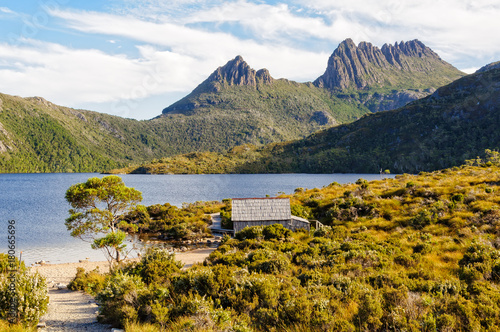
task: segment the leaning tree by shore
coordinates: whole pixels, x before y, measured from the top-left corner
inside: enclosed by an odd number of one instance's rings
[[[103,249],[107,259],[111,266],[115,263],[119,263],[122,259],[126,246],[124,242],[126,235],[119,227],[122,215],[135,207],[135,205],[142,201],[142,196],[141,192],[133,188],[126,187],[123,181],[120,177],[112,175],[101,178],[94,177],[89,179],[84,183],[79,183],[71,186],[67,191],[65,197],[68,202],[72,207],[69,211],[70,217],[66,219],[65,224],[72,236],[90,242],[93,249]]]

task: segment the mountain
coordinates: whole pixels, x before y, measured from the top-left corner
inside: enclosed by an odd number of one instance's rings
[[[444,61],[433,51],[418,40],[414,40],[393,45],[386,44],[380,49],[367,42],[360,42],[357,47],[351,39],[346,39],[338,47],[329,58],[327,68],[324,74],[314,81],[314,85],[335,92],[340,96],[345,95],[348,99],[353,97],[346,92],[362,92],[354,97],[373,112],[377,111],[393,109],[404,105],[410,101],[418,99],[430,94],[437,88],[453,81],[465,75],[450,64]]]
[[[253,70],[240,55],[217,69],[188,95],[180,100],[164,109],[160,118],[178,122],[189,121],[194,124],[204,122],[205,134],[197,142],[212,141],[222,134],[220,124],[225,123],[223,133],[227,138],[214,145],[197,146],[196,150],[222,151],[232,146],[243,144],[263,144],[300,138],[304,137],[316,131],[339,124],[351,122],[370,112],[397,108],[419,98],[427,96],[441,86],[465,75],[439,58],[437,54],[417,40],[393,45],[384,45],[381,50],[369,43],[363,42],[357,46],[348,38],[339,45],[330,58],[325,73],[313,83],[299,83],[284,79],[274,79],[267,69]]]
[[[314,112],[307,112],[312,105],[321,109],[333,118],[330,124],[350,122],[355,117],[366,113],[397,108],[409,102],[429,95],[437,88],[466,75],[444,61],[433,51],[418,40],[385,45],[380,49],[370,43],[361,42],[357,47],[351,39],[345,39],[337,48],[329,58],[325,73],[314,81],[312,85],[318,89],[308,98],[309,103],[302,104],[305,100],[296,100],[292,112],[304,112],[310,117]],[[245,62],[240,55],[215,71],[187,96],[163,110],[163,114],[180,114],[191,115],[208,110],[225,109],[234,109],[238,110],[251,108],[266,113],[272,109],[282,114],[290,111],[285,106],[269,102],[267,94],[271,91],[284,99],[289,99],[306,92],[310,94],[313,89],[310,83],[298,83],[285,80],[274,80],[267,69],[254,70]],[[340,103],[349,105],[350,110],[347,116],[328,103],[333,99],[336,106]],[[284,82],[294,88],[283,88]],[[309,130],[310,126],[306,126],[305,131]]]
[[[200,153],[183,155],[162,159],[155,163],[127,169],[121,172],[152,173],[291,173],[373,173],[388,169],[394,173],[414,173],[422,171],[429,171],[463,164],[467,160],[483,155],[486,149],[500,150],[500,68],[487,71],[466,76],[446,86],[440,88],[430,96],[411,103],[399,109],[369,114],[352,123],[337,126],[314,134],[304,139],[285,143],[273,143],[263,147],[249,146],[236,147],[224,153]]]
[[[485,149],[500,149],[500,69],[492,70],[467,76],[439,89],[430,96],[395,110],[370,114],[353,123],[339,126],[314,134],[306,139],[295,142],[283,147],[283,153],[260,160],[265,164],[276,163],[269,171],[279,171],[282,166],[284,171],[305,172],[377,172],[381,169],[389,169],[395,173],[427,171],[463,164],[465,160],[484,154]],[[291,163],[279,162],[295,155],[302,156]]]
[[[153,150],[157,146],[164,147],[158,150],[159,154],[164,155],[168,150],[164,143],[157,139],[146,122],[136,121],[94,112],[79,110],[58,106],[39,97],[29,98],[24,98],[0,94],[0,172],[94,172],[152,159],[156,156]]]
[[[342,101],[324,89],[318,88],[311,84],[299,83],[284,79],[274,79],[266,69],[254,70],[239,56],[238,56],[225,65],[218,68],[190,94],[163,110],[163,115],[155,120],[167,123],[177,122],[181,127],[186,121],[197,127],[203,125],[203,130],[196,138],[197,145],[191,151],[223,151],[233,146],[245,144],[254,144],[258,145],[306,137],[314,132],[341,123],[351,122],[364,114],[369,110],[360,110],[356,104]],[[210,146],[203,142],[211,142]]]
[[[342,58],[346,68],[357,69],[348,78],[360,83],[360,87],[350,85],[343,90],[330,86],[335,70],[341,71],[340,61],[332,60],[323,76],[314,83],[299,83],[284,79],[274,79],[267,69],[254,70],[239,56],[218,68],[190,94],[163,110],[162,116],[146,121],[136,121],[88,111],[76,110],[55,105],[40,98],[21,98],[1,94],[0,125],[0,172],[76,172],[101,171],[183,153],[208,151],[223,152],[232,147],[246,144],[261,145],[303,138],[317,131],[353,121],[370,112],[399,106],[428,93],[439,84],[453,79],[453,74],[445,75],[444,66],[459,77],[461,73],[455,69],[446,67],[431,50],[416,42],[401,43],[394,46],[384,46],[383,50],[392,50],[394,60],[383,60],[380,55],[385,53],[368,43],[362,43],[357,47],[347,39],[334,53],[330,59]],[[368,68],[365,73],[360,68]],[[381,63],[378,67],[372,63]]]

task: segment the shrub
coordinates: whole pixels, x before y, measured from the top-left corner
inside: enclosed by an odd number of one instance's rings
[[[394,258],[394,261],[395,263],[404,267],[410,267],[414,265],[415,265],[415,260],[411,257],[407,255],[403,254],[404,255],[399,255]]]
[[[269,240],[273,239],[280,240],[288,239],[291,235],[292,231],[284,227],[283,225],[279,224],[272,224],[274,225],[270,225],[263,228],[262,233],[264,237],[265,240]]]
[[[49,300],[47,294],[47,289],[46,280],[38,273],[32,274],[25,272],[16,273],[14,293],[10,288],[11,280],[4,274],[0,275],[0,318],[7,319],[11,303],[17,302],[16,310],[18,319],[16,323],[20,323],[29,326],[34,326],[38,324],[39,319],[47,310]]]
[[[421,229],[425,227],[426,226],[431,224],[433,218],[432,213],[426,210],[421,210],[417,215],[410,220],[410,225],[414,227],[416,229]]]
[[[329,226],[324,226],[314,230],[313,236],[316,237],[327,237],[329,233],[333,232],[332,231],[332,228]]]
[[[282,274],[290,270],[290,261],[284,254],[274,251],[262,249],[255,251],[249,255],[249,260],[251,263],[249,266],[249,272],[259,272],[271,274]]]
[[[97,294],[96,299],[100,306],[99,310],[101,314],[100,319],[104,322],[115,325],[122,326],[128,321],[138,321],[138,311],[144,303],[142,303],[148,292],[146,286],[139,276],[125,274],[121,271],[119,271],[108,277],[102,290]]]
[[[379,293],[372,293],[368,292],[363,294],[360,300],[359,309],[357,314],[355,318],[355,322],[366,330],[371,331],[375,331],[379,329],[382,325],[381,319],[383,315],[383,312],[381,304],[382,300],[378,294]]]
[[[0,256],[0,319],[5,319],[9,318],[9,311],[12,303],[17,303],[16,307],[17,319],[15,322],[18,326],[26,326],[28,327],[37,325],[39,319],[47,310],[49,300],[48,298],[46,281],[44,277],[37,273],[33,274],[27,272],[23,262],[20,263],[17,258],[10,262],[8,255],[2,253]],[[19,269],[12,275],[9,271],[10,263],[13,263]],[[13,291],[11,285],[15,285]],[[16,331],[14,327],[11,331]],[[16,279],[10,278],[11,276]]]
[[[291,213],[292,215],[307,219],[311,217],[312,213],[310,208],[306,206],[294,204],[292,204],[291,207]]]
[[[262,237],[262,227],[258,226],[254,226],[252,227],[246,227],[242,230],[239,232],[235,233],[235,238],[240,241],[242,241],[246,239],[258,239]]]
[[[98,269],[89,272],[85,272],[85,269],[79,267],[75,276],[73,280],[68,284],[68,288],[75,291],[80,290],[84,291],[92,295],[96,295],[104,286],[106,275],[100,274]]]
[[[148,248],[145,254],[138,264],[129,268],[131,274],[138,275],[141,277],[142,281],[149,285],[150,284],[160,284],[167,281],[173,273],[179,272],[182,266],[181,262],[175,260],[175,256],[159,248],[154,247],[152,248]]]
[[[428,243],[420,243],[422,244],[418,244],[412,248],[414,253],[419,253],[423,255],[431,252],[432,250],[432,245]]]

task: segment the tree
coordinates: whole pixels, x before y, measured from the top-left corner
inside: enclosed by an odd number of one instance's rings
[[[65,197],[72,207],[69,211],[70,217],[66,219],[65,225],[70,232],[71,230],[71,236],[90,242],[93,249],[103,249],[111,266],[115,262],[119,263],[126,246],[123,242],[127,234],[120,230],[119,225],[123,214],[135,207],[142,199],[141,192],[133,188],[126,187],[121,178],[113,175],[104,177],[102,179],[95,177],[89,179],[84,183],[79,183],[71,186],[67,191]]]

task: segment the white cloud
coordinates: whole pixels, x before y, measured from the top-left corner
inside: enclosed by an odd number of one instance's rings
[[[461,69],[462,72],[469,74],[475,73],[479,68],[480,67],[471,67],[473,68],[469,68]]]
[[[219,23],[230,22],[239,24],[252,31],[256,39],[273,40],[282,43],[286,43],[286,38],[306,38],[311,36],[324,38],[328,39],[332,38],[332,27],[326,25],[322,19],[295,15],[287,4],[282,4],[274,5],[252,3],[244,0],[240,0],[235,2],[226,2],[220,6],[197,12],[186,17],[182,22],[189,23],[197,23],[204,22]]]
[[[0,12],[2,12],[8,14],[16,14],[13,11],[6,7],[0,7]]]
[[[500,30],[500,2],[493,0],[480,0],[472,2],[467,0],[413,0],[403,1],[395,0],[380,2],[368,0],[353,1],[347,0],[301,0],[302,4],[332,20],[334,25],[339,20],[344,22],[342,30],[351,34],[356,41],[367,40],[378,45],[402,40],[419,39],[439,53],[446,61],[457,62],[463,61],[464,57],[468,60],[472,58],[487,58],[500,53],[500,35],[491,32]]]
[[[7,93],[18,94],[25,96],[36,94],[63,105],[75,106],[84,102],[108,102],[131,99],[137,99],[170,91],[184,91],[194,83],[180,72],[171,68],[163,68],[162,63],[171,63],[173,68],[178,67],[185,68],[193,65],[193,59],[178,56],[169,52],[158,52],[146,47],[140,49],[141,59],[130,59],[123,55],[109,55],[94,49],[81,50],[68,48],[62,45],[38,42],[29,40],[21,46],[13,46],[5,44],[0,44],[0,61],[5,64],[10,64],[8,68],[0,69],[0,91]]]
[[[459,66],[481,65],[486,61],[493,60],[500,52],[500,35],[491,33],[500,30],[500,3],[495,0],[478,0],[473,2],[466,0],[411,0],[405,1],[393,0],[376,2],[371,0],[307,0],[285,1],[274,5],[248,0],[224,1],[176,1],[166,4],[158,0],[137,1],[143,17],[154,14],[157,20],[163,22],[167,20],[174,21],[178,24],[188,24],[205,23],[214,24],[217,30],[217,24],[226,23],[237,25],[249,32],[251,40],[282,45],[297,49],[307,48],[304,41],[311,38],[324,42],[322,52],[331,53],[339,41],[351,37],[355,42],[368,41],[378,46],[396,41],[418,39],[438,52],[442,58]],[[173,17],[172,11],[181,8],[186,8],[185,12]],[[331,45],[331,49],[326,49],[324,45]],[[300,4],[298,7],[289,3]],[[189,7],[182,6],[187,3]]]
[[[313,80],[324,71],[329,53],[319,53],[272,43],[261,43],[251,40],[242,40],[228,33],[206,31],[168,22],[159,23],[146,21],[134,18],[93,12],[53,11],[53,15],[65,20],[66,23],[74,29],[87,33],[96,33],[122,37],[168,49],[172,53],[197,59],[201,63],[199,67],[191,68],[190,73],[196,74],[195,70],[202,68],[202,72],[207,76],[219,66],[238,55],[242,55],[249,64],[257,69],[264,67],[268,68],[273,76],[302,80]]]
[[[352,38],[355,42],[368,41],[378,46],[396,41],[418,39],[434,50],[444,59],[461,68],[479,67],[500,57],[500,35],[493,32],[500,31],[500,3],[496,0],[410,0],[406,1],[392,0],[378,2],[370,0],[304,0],[282,1],[276,4],[254,0],[119,0],[115,0],[118,5],[109,12],[78,11],[62,6],[43,9],[50,17],[45,28],[63,27],[75,38],[91,39],[102,37],[115,52],[117,48],[128,54],[109,54],[102,50],[72,48],[61,39],[60,44],[21,39],[18,43],[0,44],[0,91],[27,96],[37,94],[63,105],[128,103],[134,110],[140,108],[138,101],[165,95],[176,96],[182,92],[186,94],[217,68],[240,54],[254,69],[267,68],[275,78],[283,77],[299,81],[312,81],[324,72],[328,58],[339,42],[346,38]],[[0,14],[13,14],[9,8],[0,7]],[[164,107],[176,100],[166,100]],[[32,38],[43,38],[36,33]],[[130,52],[131,45],[137,52]]]

